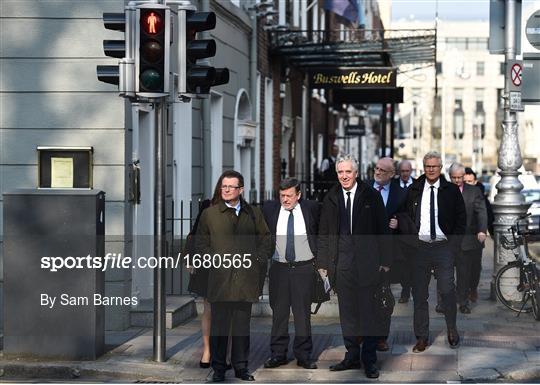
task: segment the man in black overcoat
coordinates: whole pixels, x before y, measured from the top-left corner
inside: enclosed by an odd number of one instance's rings
[[[391,261],[391,253],[388,240],[389,235],[388,220],[381,195],[366,183],[358,180],[358,163],[354,157],[346,155],[338,158],[336,165],[339,183],[330,190],[323,202],[319,227],[319,248],[317,258],[317,265],[322,276],[328,276],[338,296],[340,319],[344,342],[347,352],[344,359],[339,363],[330,367],[331,372],[359,368],[363,362],[367,378],[377,378],[380,374],[375,364],[377,360],[376,348],[377,336],[384,335],[384,329],[378,319],[374,297],[380,282],[381,270],[388,271]],[[363,336],[363,344],[359,343]]]
[[[423,163],[425,173],[409,188],[405,206],[403,210],[413,224],[413,231],[417,237],[417,249],[413,261],[414,330],[418,343],[412,348],[415,353],[423,352],[429,346],[429,323],[428,290],[432,269],[436,269],[437,287],[440,293],[446,321],[449,344],[451,348],[457,348],[460,341],[456,323],[457,306],[454,273],[454,260],[460,252],[462,239],[466,224],[466,212],[463,197],[458,187],[441,176],[442,164],[441,156],[436,152],[429,152],[424,156]]]

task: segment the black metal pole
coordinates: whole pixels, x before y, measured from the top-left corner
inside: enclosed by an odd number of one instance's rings
[[[390,150],[390,155],[389,155],[392,159],[394,156],[394,148],[395,128],[395,103],[391,103],[391,113],[390,120],[391,118],[390,125],[390,146],[389,144]]]
[[[165,174],[166,170],[165,163],[165,125],[163,124],[164,110],[164,101],[160,101],[155,104],[155,166],[154,207],[154,255],[157,261],[162,261],[166,257],[165,226]],[[153,360],[159,362],[166,362],[166,339],[165,316],[166,305],[165,290],[165,269],[160,267],[158,263],[154,270],[154,319],[153,342]]]
[[[387,120],[386,107],[386,103],[382,103],[382,116],[380,128],[380,135],[381,153],[380,158],[385,157],[386,139]]]

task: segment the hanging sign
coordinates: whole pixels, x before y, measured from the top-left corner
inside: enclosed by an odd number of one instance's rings
[[[314,88],[331,88],[335,89],[354,88],[396,88],[396,82],[397,68],[387,67],[377,67],[375,68],[329,68],[314,70],[310,72],[310,85]]]

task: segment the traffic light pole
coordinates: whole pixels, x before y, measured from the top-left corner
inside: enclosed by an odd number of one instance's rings
[[[166,251],[165,182],[166,171],[165,138],[164,111],[166,103],[164,98],[156,100],[155,107],[155,119],[154,123],[155,135],[155,166],[154,207],[154,256],[159,263],[154,269],[154,312],[153,357],[154,361],[159,362],[166,362],[166,326],[165,321],[166,317],[165,274],[165,268],[161,266],[161,261],[165,261]]]
[[[518,126],[515,111],[511,111],[509,102],[510,78],[507,71],[505,71],[505,92],[504,119],[502,123],[503,134],[499,150],[498,166],[501,179],[496,186],[498,192],[494,199],[493,208],[495,218],[494,223],[495,234],[494,239],[494,260],[493,279],[491,283],[491,295],[494,300],[494,278],[497,272],[508,262],[514,260],[513,251],[502,248],[500,240],[502,235],[508,235],[508,229],[516,219],[527,211],[528,205],[520,191],[524,188],[518,177],[520,173],[519,169],[522,165],[522,160],[518,137]],[[522,33],[516,30],[516,0],[505,0],[505,11],[506,24],[505,33],[505,63],[507,68],[510,60],[514,60],[516,56],[516,33]]]

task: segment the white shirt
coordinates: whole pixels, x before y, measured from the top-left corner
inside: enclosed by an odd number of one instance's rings
[[[227,207],[235,209],[235,212],[238,217],[241,207],[240,199],[235,206],[230,205],[228,202],[224,202]]]
[[[304,217],[299,203],[298,202],[292,211],[294,222],[294,235],[295,257],[295,262],[310,260],[314,258],[309,245]],[[276,228],[276,250],[273,259],[280,262],[287,262],[285,255],[287,239],[287,228],[290,211],[282,207],[281,207]]]
[[[357,188],[357,183],[355,180],[355,183],[353,187],[348,191],[342,188],[343,197],[344,197],[345,208],[346,208],[348,195],[347,196],[347,192],[350,192],[351,208],[351,217],[349,222],[351,227],[350,232],[352,235],[352,221],[354,209],[354,198]]]
[[[420,221],[419,240],[426,242],[432,242],[430,235],[430,197],[431,191],[430,187],[434,185],[434,197],[435,225],[436,237],[435,241],[440,241],[447,240],[447,238],[439,226],[438,221],[438,203],[437,199],[438,195],[438,190],[440,186],[440,179],[431,186],[426,180],[424,187],[421,203],[421,212]]]
[[[322,164],[321,162],[320,172],[325,172],[330,167],[330,163],[328,158],[324,158],[326,159],[323,159]],[[336,157],[331,156],[329,157],[335,164],[336,158]]]
[[[413,177],[409,177],[409,178],[405,183],[400,177],[399,182],[400,180],[400,187],[405,188],[406,188],[412,184],[413,183],[412,178]]]

